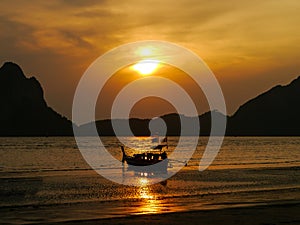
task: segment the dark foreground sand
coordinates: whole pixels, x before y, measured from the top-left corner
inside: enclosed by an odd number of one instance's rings
[[[248,207],[231,208],[214,210],[207,210],[175,213],[157,214],[153,215],[131,216],[118,218],[81,221],[72,221],[62,223],[64,224],[87,224],[116,225],[157,225],[167,224],[174,225],[181,225],[200,224],[211,225],[220,224],[227,225],[232,224],[241,225],[277,225],[281,224],[296,225],[300,225],[300,202],[289,203],[284,203],[269,205],[264,205]]]

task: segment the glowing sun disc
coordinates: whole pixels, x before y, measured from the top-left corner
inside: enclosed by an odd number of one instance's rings
[[[155,60],[143,60],[139,62],[134,65],[133,66],[133,70],[137,71],[138,72],[143,75],[147,75],[152,73],[157,69],[159,62]]]

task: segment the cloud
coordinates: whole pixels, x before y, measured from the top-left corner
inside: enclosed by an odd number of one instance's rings
[[[79,0],[60,0],[57,2],[60,2],[68,6],[80,7],[89,6],[97,5],[102,4],[107,1],[105,0],[83,0],[85,1]]]
[[[41,75],[47,85],[52,82],[54,74],[69,74],[70,86],[74,87],[84,69],[97,57],[112,48],[128,42],[149,39],[158,39],[178,43],[198,53],[209,65],[221,80],[227,84],[233,82],[241,84],[246,81],[258,79],[263,73],[266,79],[272,80],[275,76],[278,82],[284,80],[280,77],[285,76],[283,68],[296,75],[299,70],[298,61],[300,54],[300,33],[299,26],[300,16],[299,12],[300,2],[296,0],[276,1],[272,0],[260,1],[256,0],[252,1],[230,0],[226,1],[214,0],[185,0],[179,1],[163,0],[149,0],[145,1],[135,0],[104,0],[100,1],[92,0],[83,1],[75,0],[32,1],[18,0],[2,0],[0,14],[0,39],[1,45],[0,60],[19,60],[27,70]],[[49,96],[53,96],[53,103],[60,102],[59,96],[55,93],[60,87],[49,92]],[[71,103],[60,103],[61,111],[67,112],[70,108]],[[70,100],[75,88],[69,88],[66,94]],[[42,65],[48,65],[43,68],[35,69],[37,60]],[[251,97],[248,91],[242,95],[244,99]],[[253,86],[251,94],[256,91],[262,91]],[[41,63],[42,59],[47,62]]]

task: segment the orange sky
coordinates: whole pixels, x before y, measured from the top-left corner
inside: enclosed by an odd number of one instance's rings
[[[137,79],[143,77],[139,72],[135,71],[129,67],[127,67],[117,72],[115,75],[111,77],[102,90],[98,98],[97,106],[98,110],[96,115],[99,117],[103,117],[108,118],[110,114],[113,101],[117,95],[121,90],[124,86]],[[204,112],[209,110],[208,104],[204,94],[201,89],[187,74],[180,70],[168,65],[162,64],[159,68],[152,73],[145,76],[160,76],[171,80],[179,84],[189,95],[196,104],[196,108],[199,113]],[[175,108],[171,104],[164,100],[158,98],[148,97],[148,98],[140,100],[133,108],[130,115],[131,117],[150,118],[174,112]],[[163,88],[157,83],[158,88]],[[141,87],[140,91],[143,92],[143,87]],[[152,86],[154,81],[153,81],[150,81]],[[165,89],[166,92],[170,90]],[[188,116],[192,115],[187,114]]]
[[[226,1],[214,0],[207,1],[201,0],[164,1],[158,0],[145,1],[133,0],[120,1],[114,0],[89,0],[81,1],[77,0],[27,1],[2,0],[0,4],[0,39],[1,43],[0,52],[0,62],[13,61],[19,64],[28,76],[36,76],[41,83],[45,91],[45,97],[49,105],[62,114],[71,117],[72,101],[76,86],[85,69],[99,56],[114,47],[130,42],[149,39],[170,41],[181,45],[192,50],[205,60],[216,76],[223,90],[229,115],[235,112],[241,104],[277,84],[287,84],[293,79],[300,75],[300,29],[300,2],[296,0],[274,0],[258,1],[230,0]],[[190,90],[196,100],[198,92],[191,83]],[[189,79],[182,79],[182,84],[188,87]],[[200,114],[207,109],[199,107]]]

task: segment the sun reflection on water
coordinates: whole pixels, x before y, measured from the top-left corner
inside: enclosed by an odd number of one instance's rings
[[[141,184],[138,191],[138,195],[137,197],[141,199],[141,204],[137,210],[137,213],[135,214],[143,214],[158,213],[162,212],[162,205],[160,201],[152,191],[151,193],[151,189],[149,185],[148,186],[149,182],[148,178],[144,177],[141,177],[138,182]]]

